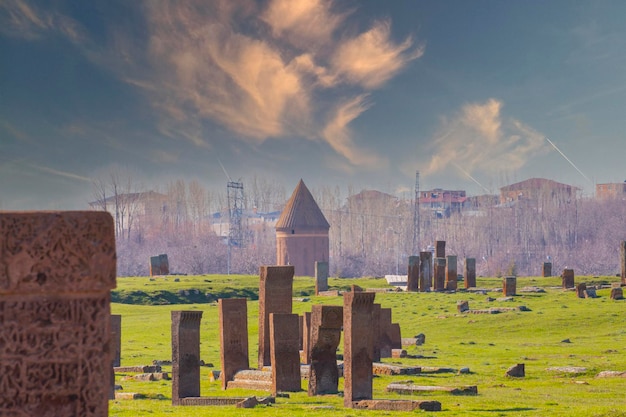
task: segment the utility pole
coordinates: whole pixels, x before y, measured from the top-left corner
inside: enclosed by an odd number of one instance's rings
[[[229,216],[228,254],[227,265],[227,272],[230,276],[231,268],[231,254],[232,246],[242,247],[244,244],[242,224],[242,218],[244,199],[243,182],[228,181],[227,186],[227,192]]]
[[[420,196],[419,175],[419,171],[416,171],[415,194],[414,200],[413,215],[413,238],[412,247],[413,255],[419,255],[420,247],[419,236],[420,238],[420,223],[419,202]]]

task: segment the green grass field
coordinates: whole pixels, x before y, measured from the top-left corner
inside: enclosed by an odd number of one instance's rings
[[[426,343],[421,346],[405,347],[410,355],[427,355],[428,359],[382,359],[388,363],[400,363],[413,366],[470,367],[470,374],[443,373],[374,378],[374,398],[439,400],[442,404],[442,415],[485,416],[626,416],[626,378],[595,378],[597,373],[605,370],[626,371],[626,301],[609,300],[610,289],[600,289],[596,299],[578,299],[574,292],[560,290],[560,278],[520,278],[517,282],[518,294],[513,301],[488,301],[487,297],[498,298],[501,279],[478,278],[478,287],[490,289],[488,295],[464,293],[385,293],[376,295],[376,302],[393,309],[393,321],[400,323],[403,337],[412,337],[420,333],[426,334]],[[258,276],[212,276],[185,276],[150,279],[146,277],[120,278],[113,299],[151,304],[155,298],[160,305],[112,304],[112,314],[122,314],[122,366],[149,365],[154,360],[171,360],[170,310],[203,310],[201,329],[201,358],[215,367],[202,367],[202,396],[266,396],[266,392],[234,390],[222,391],[218,382],[209,382],[209,370],[220,369],[217,303],[164,304],[170,298],[187,303],[193,301],[193,297],[207,294],[248,296],[250,356],[251,365],[255,366],[257,355],[258,315]],[[233,406],[215,407],[172,407],[171,402],[171,381],[138,382],[121,380],[124,375],[116,374],[116,383],[123,386],[123,391],[145,394],[146,400],[111,400],[110,416],[228,416],[251,415],[274,416],[401,416],[409,413],[344,409],[340,396],[307,397],[306,391],[290,394],[290,398],[278,398],[276,404],[243,410]],[[385,393],[388,383],[408,380],[418,385],[440,385],[447,386],[478,385],[478,396],[459,396],[434,392],[411,396]],[[310,311],[313,304],[343,305],[341,297],[315,297],[313,279],[296,277],[294,284],[294,314]],[[532,311],[495,314],[457,314],[457,300],[468,300],[472,310],[496,307],[526,306]],[[348,289],[353,283],[365,288],[388,287],[384,279],[329,279],[331,289]],[[506,368],[517,363],[525,363],[526,378],[505,378]],[[584,366],[588,371],[577,375],[549,372],[547,367]],[[614,277],[577,277],[575,282],[598,283],[616,281]],[[523,293],[518,290],[525,286],[542,286],[546,293]]]

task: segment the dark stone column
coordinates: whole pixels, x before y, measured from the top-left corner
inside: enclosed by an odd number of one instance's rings
[[[316,279],[315,286],[315,294],[318,295],[320,291],[328,291],[329,263],[324,261],[315,261],[315,275]]]
[[[311,360],[310,352],[311,352],[311,312],[305,312],[303,316],[303,323],[302,346],[302,362],[306,364],[310,364]]]
[[[465,265],[465,271],[464,278],[465,288],[471,288],[476,287],[476,258],[466,258]]]
[[[575,281],[574,270],[572,269],[564,269],[562,275],[561,274],[562,280],[562,288],[565,289],[574,288],[575,286]]]
[[[435,291],[444,291],[445,287],[446,258],[436,257],[434,260],[434,283],[433,287]]]
[[[281,391],[288,391],[295,392],[301,390],[300,362],[298,345],[299,343],[298,318],[298,314],[278,313],[270,313],[270,348],[272,372],[272,392],[275,394]]]
[[[380,352],[380,358],[387,358],[391,357],[391,351],[394,347],[390,336],[391,332],[390,328],[392,324],[392,308],[380,308],[379,317],[379,336],[376,344],[380,345],[379,346]]]
[[[420,260],[419,256],[409,256],[408,272],[407,279],[407,291],[415,292],[418,291],[419,283],[419,260]]]
[[[503,279],[503,295],[506,296],[515,296],[516,294],[516,277],[514,276],[508,276]]]
[[[111,315],[111,349],[113,356],[112,367],[119,367],[121,362],[121,323],[122,315]]]
[[[373,372],[372,368],[373,358],[374,336],[371,324],[375,293],[363,292],[359,293],[344,293],[344,406],[352,408],[354,401],[372,399],[372,384]]]
[[[380,324],[381,310],[381,304],[374,304],[372,311],[372,323],[374,339],[373,341],[374,345],[373,350],[373,358],[372,358],[374,362],[380,362],[381,358],[381,328]]]
[[[622,284],[626,285],[626,240],[620,243],[620,263],[622,267]]]
[[[420,263],[419,288],[420,292],[426,292],[431,290],[432,286],[433,271],[432,264],[432,252],[420,252]]]
[[[309,378],[308,393],[309,396],[334,393],[338,393],[338,381],[339,377],[337,365],[336,349],[339,344],[341,336],[341,328],[343,324],[343,308],[340,306],[318,305],[312,306],[311,321],[311,342],[310,357],[311,361]]]
[[[259,346],[258,367],[269,366],[271,362],[270,354],[269,325],[269,313],[292,313],[292,298],[293,286],[294,266],[289,266],[260,266],[260,273],[259,298]]]
[[[113,384],[110,290],[116,286],[116,258],[113,220],[108,212],[0,212],[0,416],[104,417],[108,416],[108,402]]]
[[[233,380],[234,376],[238,371],[249,369],[248,331],[247,322],[247,300],[244,298],[218,299],[220,338],[221,376],[222,389],[226,389],[229,382]]]
[[[457,256],[451,255],[447,256],[446,269],[446,277],[445,288],[448,290],[456,290],[457,288],[458,273],[457,270]]]
[[[445,258],[446,254],[445,250],[446,242],[444,241],[436,241],[435,250],[435,258]]]
[[[200,324],[202,315],[202,311],[171,311],[172,326],[171,330],[172,350],[172,405],[179,405],[181,399],[188,397],[200,397]]]
[[[542,276],[545,277],[551,277],[552,275],[552,263],[550,262],[544,262],[543,265],[542,272]]]

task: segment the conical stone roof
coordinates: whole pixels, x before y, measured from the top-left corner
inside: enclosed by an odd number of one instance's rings
[[[299,229],[317,229],[328,230],[330,225],[308,189],[301,178],[294,191],[281,214],[276,226],[276,231]]]

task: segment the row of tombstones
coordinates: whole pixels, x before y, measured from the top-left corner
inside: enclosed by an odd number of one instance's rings
[[[374,303],[375,293],[354,291],[343,294],[344,306],[316,305],[302,318],[292,312],[293,266],[262,266],[260,272],[259,305],[259,335],[258,370],[249,370],[247,307],[247,299],[222,299],[218,301],[219,315],[222,388],[249,388],[250,385],[241,384],[238,375],[257,382],[257,389],[265,386],[274,393],[301,390],[301,355],[310,364],[308,380],[308,395],[338,393],[339,372],[336,351],[344,330],[344,406],[349,407],[364,407],[363,401],[372,400],[372,364],[394,348],[401,348],[399,325],[391,323],[391,309],[384,309]],[[205,397],[200,397],[200,344],[199,331],[202,311],[172,311],[172,404],[177,405],[202,404]],[[409,406],[424,407],[420,402],[405,402]],[[437,408],[437,404],[429,404],[425,406]]]

